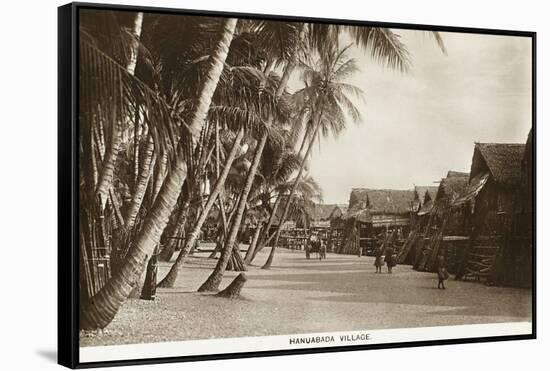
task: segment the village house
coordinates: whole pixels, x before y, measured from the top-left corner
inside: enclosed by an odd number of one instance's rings
[[[350,254],[356,254],[369,253],[373,250],[377,236],[392,229],[398,231],[398,239],[406,237],[410,229],[414,200],[414,190],[369,189],[365,188],[355,188],[351,190],[348,211],[344,217],[345,221],[343,240],[338,252]]]
[[[465,194],[453,202],[453,206],[467,210],[470,243],[457,276],[465,278],[483,279],[487,280],[491,274],[499,250],[504,248],[507,229],[511,228],[511,222],[516,207],[522,175],[522,163],[524,159],[525,144],[479,143],[475,143],[472,161],[469,185]]]

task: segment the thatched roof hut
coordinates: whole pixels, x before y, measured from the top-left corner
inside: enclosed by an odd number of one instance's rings
[[[426,214],[427,209],[432,207],[434,201],[438,190],[438,186],[414,186],[414,193],[413,212],[419,213],[423,208]]]
[[[468,254],[460,270],[459,276],[479,278],[488,277],[490,272],[501,271],[502,264],[493,264],[497,260],[502,261],[505,237],[511,230],[511,226],[522,174],[522,162],[524,158],[525,144],[509,143],[475,143],[468,186],[463,195],[453,202],[453,207],[465,210],[466,228],[471,239]]]
[[[505,145],[500,148],[500,156],[504,158],[498,164],[505,168],[504,175],[502,175],[502,170],[488,164],[489,175],[487,183],[475,198],[476,203],[481,203],[481,207],[476,207],[476,214],[479,225],[478,229],[486,234],[492,232],[497,236],[494,261],[489,271],[489,280],[492,284],[530,287],[532,275],[533,223],[532,195],[533,169],[533,141],[532,132],[530,132],[525,145],[519,144]],[[496,219],[495,225],[491,229],[487,229],[487,222],[481,222],[482,218],[491,220]],[[487,218],[495,213],[497,214],[497,218]],[[482,166],[478,166],[483,170],[488,171]]]
[[[467,190],[470,177],[469,173],[454,171],[448,171],[447,176],[441,180],[440,184],[436,193],[435,202],[438,207],[448,207],[454,201],[462,196]]]
[[[355,210],[362,209],[367,209],[371,215],[386,214],[406,214],[412,211],[413,202],[414,200],[414,190],[402,190],[380,189],[356,188],[351,190],[348,213]]]
[[[331,220],[336,218],[341,218],[341,217],[347,209],[347,205],[333,204],[315,204],[311,209],[309,215],[311,222],[311,227],[324,228],[329,228],[331,225]]]
[[[344,218],[347,219],[354,219],[360,222],[372,224],[373,227],[380,227],[405,226],[410,224],[410,216],[413,211],[414,199],[414,190],[371,189],[365,188],[355,188],[351,191],[348,211]]]
[[[315,222],[322,221],[328,221],[336,208],[340,207],[339,206],[338,204],[318,204],[316,203],[312,208],[310,215],[311,220]]]
[[[333,209],[329,217],[330,220],[338,219],[339,218],[343,218],[346,213],[347,213],[348,209],[348,205],[346,204],[337,204]]]
[[[392,228],[397,228],[406,234],[410,225],[411,215],[413,211],[414,195],[414,190],[371,189],[367,188],[353,188],[350,194],[349,206],[346,214],[344,215],[345,223],[342,252],[349,253],[355,253],[360,249],[370,249],[372,240],[381,229]]]
[[[509,186],[514,187],[518,185],[521,177],[521,164],[524,156],[525,144],[478,143],[475,144],[474,155],[472,160],[471,175],[471,179],[480,173],[488,171],[495,182],[502,186]]]
[[[480,143],[476,143],[474,149],[468,186],[461,197],[453,201],[453,205],[457,206],[468,203],[476,198],[484,189],[488,189],[487,197],[482,197],[478,200],[485,200],[485,208],[498,212],[510,212],[513,204],[513,194],[520,184],[522,169],[522,162],[524,158],[525,144]]]

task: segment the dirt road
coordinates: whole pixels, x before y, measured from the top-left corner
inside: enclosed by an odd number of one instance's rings
[[[205,252],[189,258],[173,289],[158,289],[156,301],[129,300],[102,334],[81,334],[81,346],[138,343],[228,337],[306,333],[311,332],[357,330],[523,321],[530,321],[531,305],[531,290],[487,286],[477,283],[448,280],[446,290],[438,290],[436,274],[415,272],[408,266],[397,266],[392,274],[375,274],[372,257],[363,257],[328,254],[326,260],[306,260],[304,253],[279,249],[271,271],[260,269],[269,251],[262,251],[247,273],[248,280],[242,292],[243,300],[228,300],[194,292],[209,274],[216,261],[206,258],[209,254]],[[238,273],[228,271],[221,287],[225,287]],[[159,267],[159,280],[168,270],[170,263],[161,263]]]

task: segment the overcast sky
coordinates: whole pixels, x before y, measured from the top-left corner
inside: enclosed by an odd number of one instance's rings
[[[327,138],[314,147],[310,164],[310,172],[323,189],[324,203],[347,203],[351,187],[409,189],[416,185],[432,185],[443,177],[448,170],[469,171],[475,141],[486,142],[518,143],[525,142],[531,125],[531,42],[529,38],[451,33],[442,33],[448,54],[444,55],[430,36],[422,31],[396,30],[412,54],[413,68],[409,73],[403,74],[382,67],[358,49],[350,50],[350,56],[356,59],[361,70],[350,82],[364,90],[366,101],[357,103],[364,120],[358,125],[351,124],[338,138]]]

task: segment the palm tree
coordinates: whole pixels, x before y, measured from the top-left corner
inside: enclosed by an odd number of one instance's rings
[[[300,40],[304,39],[309,48],[303,48],[309,52],[303,58],[307,60],[310,53],[316,49],[321,56],[325,56],[338,45],[339,37],[342,33],[347,33],[356,44],[368,51],[374,59],[387,65],[388,67],[402,71],[407,71],[411,63],[409,54],[405,45],[400,41],[400,37],[391,30],[386,28],[374,27],[346,26],[321,24],[307,24],[302,31]],[[309,137],[310,143],[303,159],[307,159],[313,142],[318,134],[320,126],[316,125],[315,114],[309,114],[309,124],[314,123],[312,128],[310,124],[306,129],[299,153],[300,155]],[[339,94],[338,100],[342,99],[346,110],[355,111],[344,93],[359,93],[355,87],[342,85],[343,90]],[[275,235],[275,242],[272,249],[275,249],[280,235],[282,224],[290,206],[292,196],[286,200],[283,216]],[[441,49],[445,53],[445,47],[442,39],[438,32],[430,32]],[[303,113],[309,109],[313,108],[312,102],[301,101]],[[274,254],[270,253],[268,260],[263,268],[270,268]],[[318,111],[318,120],[323,122],[323,116],[329,114]],[[294,63],[289,64],[291,71],[296,66],[297,52],[294,56]],[[350,65],[341,71],[342,76],[346,74],[345,69],[349,68],[351,73],[354,67]],[[326,136],[328,125],[322,131]],[[295,181],[300,181],[298,176]]]
[[[178,271],[182,265],[185,257],[195,244],[203,224],[206,220],[211,209],[214,205],[223,189],[228,175],[236,156],[245,133],[249,133],[260,127],[263,120],[262,113],[271,111],[275,115],[281,116],[282,112],[275,107],[274,90],[278,80],[275,75],[266,75],[258,69],[260,57],[253,51],[249,50],[250,46],[246,41],[254,40],[255,35],[246,32],[246,28],[242,27],[241,32],[234,40],[232,50],[227,59],[227,66],[223,74],[212,105],[210,109],[209,121],[235,131],[236,135],[232,148],[225,161],[224,168],[215,181],[215,186],[210,191],[207,202],[203,205],[198,218],[195,222],[192,230],[187,236],[184,248],[180,252],[176,261],[166,276],[158,286],[165,287],[172,287],[175,282]],[[240,63],[240,66],[231,66],[230,63]]]
[[[346,57],[347,47],[340,50],[328,48],[321,52],[318,59],[314,65],[303,64],[303,79],[306,86],[294,94],[296,106],[301,108],[299,112],[302,120],[308,124],[310,135],[309,143],[297,175],[285,204],[282,215],[275,237],[271,252],[262,269],[270,269],[283,224],[287,217],[293,197],[305,167],[306,161],[320,130],[325,136],[330,132],[340,132],[345,125],[347,115],[356,123],[360,121],[360,114],[347,94],[353,94],[357,97],[361,97],[361,89],[343,81],[359,70],[354,60]],[[306,132],[305,138],[309,137]]]
[[[261,234],[250,246],[245,259],[246,264],[250,264],[258,253],[269,240],[269,232],[279,209],[280,202],[284,194],[289,188],[289,180],[293,174],[298,170],[302,161],[301,157],[295,153],[294,149],[296,138],[294,135],[295,131],[289,130],[285,136],[285,140],[280,144],[272,143],[265,148],[260,169],[260,178],[261,182],[257,187],[258,190],[250,202],[258,210],[260,215],[267,215],[267,220],[263,223],[259,223],[259,228],[264,224]]]
[[[185,158],[186,140],[180,140],[172,156],[170,171],[164,180],[157,197],[139,233],[131,246],[124,263],[120,269],[105,285],[97,294],[81,307],[81,328],[86,329],[103,328],[110,323],[128,296],[144,268],[145,263],[152,253],[159,241],[162,232],[175,205],[187,173]],[[185,136],[191,148],[194,148],[204,124],[212,98],[222,72],[237,23],[236,19],[229,18],[222,21],[222,31],[209,59],[209,68],[196,98],[196,103],[192,110]]]
[[[255,134],[259,135],[261,138],[257,141],[253,159],[248,170],[245,182],[238,198],[235,211],[231,220],[231,226],[220,257],[215,268],[212,273],[199,289],[199,291],[213,291],[217,290],[226,269],[227,264],[233,252],[234,247],[238,246],[237,237],[243,221],[243,216],[248,203],[249,197],[262,156],[264,148],[270,135],[275,141],[280,139],[277,128],[273,126],[271,126],[272,122],[285,123],[288,113],[284,100],[279,93],[280,81],[278,77],[274,74],[267,75],[259,88],[259,97],[258,104],[253,107],[258,118],[255,128]]]

